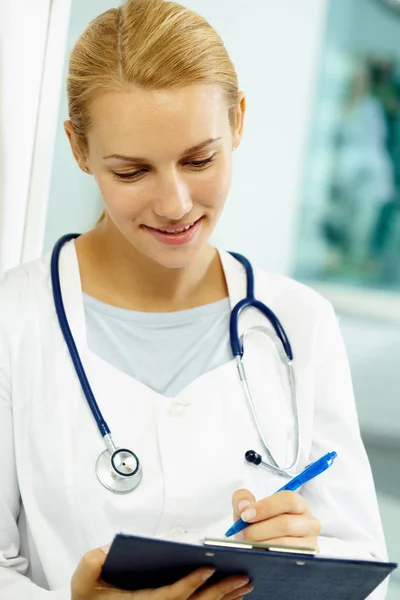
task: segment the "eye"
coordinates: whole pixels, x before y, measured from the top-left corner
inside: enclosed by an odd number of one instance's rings
[[[135,172],[129,173],[119,173],[113,172],[113,178],[121,180],[131,180],[137,178],[141,173],[145,171],[145,169],[141,169],[141,170]]]
[[[201,161],[193,161],[186,164],[197,167],[205,166],[205,165],[210,163],[213,162],[215,154],[213,156],[205,160]]]
[[[148,169],[141,169],[141,170],[129,173],[119,173],[113,172],[113,178],[120,180],[130,181],[135,180],[143,173]],[[185,163],[184,164],[188,165],[196,169],[200,170],[208,164],[214,162],[215,154],[209,158],[201,161],[193,161]]]

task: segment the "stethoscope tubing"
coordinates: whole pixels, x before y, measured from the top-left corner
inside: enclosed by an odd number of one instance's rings
[[[111,436],[110,428],[103,417],[98,405],[87,377],[68,322],[63,301],[62,296],[59,272],[59,259],[62,247],[69,241],[78,237],[81,234],[66,234],[58,240],[54,247],[51,259],[51,276],[54,302],[59,323],[78,377],[83,391],[98,428],[102,437]]]
[[[254,285],[254,272],[251,264],[249,260],[243,256],[234,252],[229,253],[244,266],[247,278],[247,285],[246,298],[237,303],[233,309],[230,318],[230,340],[232,351],[234,357],[243,356],[243,350],[239,336],[239,318],[242,311],[248,307],[252,307],[259,311],[269,320],[282,344],[289,361],[293,361],[293,354],[290,342],[281,323],[273,311],[264,304],[255,298]]]

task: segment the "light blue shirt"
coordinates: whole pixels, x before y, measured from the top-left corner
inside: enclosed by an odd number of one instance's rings
[[[232,360],[232,353],[229,341],[229,327],[230,307],[229,298],[206,305],[182,311],[161,313],[138,312],[109,305],[83,293],[86,321],[88,344],[91,351],[106,361],[157,392],[168,397],[174,397],[196,378]]]

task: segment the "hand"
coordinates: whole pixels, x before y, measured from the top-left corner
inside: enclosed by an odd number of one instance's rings
[[[235,538],[250,541],[265,542],[282,545],[310,547],[319,550],[318,539],[322,524],[311,514],[307,501],[301,496],[295,492],[287,491],[278,492],[257,502],[249,490],[238,490],[233,496],[234,522],[240,518],[252,524],[238,534]]]
[[[71,580],[71,600],[189,600],[235,600],[252,591],[248,578],[241,576],[235,576],[227,578],[199,592],[198,589],[214,574],[215,569],[200,568],[172,585],[156,589],[143,590],[132,592],[115,588],[100,580],[101,571],[106,557],[105,552],[100,549],[96,549],[84,554]]]

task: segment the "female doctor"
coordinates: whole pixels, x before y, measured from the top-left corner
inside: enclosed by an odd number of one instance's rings
[[[347,359],[337,320],[330,304],[310,289],[290,279],[255,268],[255,297],[277,315],[293,351],[294,383],[288,378],[276,329],[264,315],[251,306],[240,313],[238,336],[245,336],[244,363],[260,428],[256,423],[231,350],[229,330],[231,309],[248,295],[248,273],[239,259],[207,242],[223,209],[231,181],[231,155],[242,139],[246,97],[238,90],[237,75],[219,36],[202,17],[177,4],[160,0],[132,0],[95,18],[77,42],[70,57],[68,81],[69,119],[64,124],[78,167],[95,179],[104,202],[104,213],[95,228],[58,246],[58,251],[7,272],[0,286],[0,599],[93,600],[127,598],[149,600],[233,600],[252,590],[246,578],[232,577],[201,592],[195,591],[209,574],[201,569],[169,588],[131,593],[104,586],[99,577],[107,550],[102,548],[119,532],[196,542],[207,536],[221,537],[239,515],[252,524],[240,534],[244,539],[316,547],[321,554],[379,560],[387,558],[370,466],[360,436]],[[113,436],[101,435],[73,362],[60,321],[60,297],[73,341],[98,407]],[[275,492],[307,465],[333,449],[339,455],[333,467],[296,492]],[[110,457],[122,447],[135,453],[113,456],[120,472],[138,458],[140,474],[133,489],[124,489],[126,477],[110,476]],[[250,465],[243,457],[248,448],[261,454],[270,467]],[[379,587],[373,598],[384,599],[385,586]]]

